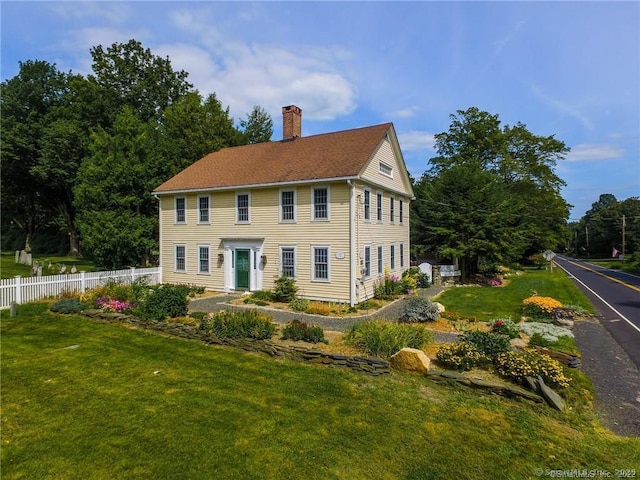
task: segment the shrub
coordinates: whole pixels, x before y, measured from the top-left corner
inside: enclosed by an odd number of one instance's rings
[[[234,339],[249,338],[259,340],[270,339],[274,333],[276,328],[272,321],[271,317],[255,310],[246,310],[238,311],[224,310],[213,314],[208,317],[206,321],[202,322],[200,328],[209,331],[219,338],[227,338]]]
[[[246,304],[254,304],[258,306],[267,306],[269,302],[263,301],[265,300],[256,299],[252,297],[248,297],[244,299],[243,298],[243,303]]]
[[[395,274],[391,275],[386,267],[385,269],[384,276],[381,280],[377,281],[374,287],[374,296],[380,298],[388,298],[400,295],[406,292],[403,286],[403,284],[399,276]]]
[[[410,277],[414,279],[415,285],[418,288],[428,288],[430,285],[430,280],[429,275],[423,272],[417,267],[412,267],[402,273],[403,279],[406,277]]]
[[[275,280],[275,284],[272,295],[274,301],[279,302],[283,302],[287,303],[294,299],[298,290],[295,279],[291,277],[286,276],[282,276]]]
[[[472,344],[465,341],[455,343],[447,344],[440,347],[436,355],[436,359],[445,367],[457,370],[469,370],[472,368],[492,362],[490,358],[481,352]]]
[[[543,297],[536,295],[526,298],[523,302],[523,312],[525,316],[532,318],[551,318],[555,309],[562,307],[562,303],[550,297]]]
[[[546,323],[530,322],[526,322],[526,323],[519,325],[520,330],[529,336],[533,336],[539,333],[541,337],[547,341],[552,342],[557,342],[559,337],[565,336],[573,338],[574,334],[567,328]]]
[[[308,309],[309,305],[309,301],[307,299],[299,298],[293,298],[289,303],[290,308],[295,311],[304,312]]]
[[[182,285],[163,284],[152,287],[147,294],[145,300],[136,311],[137,315],[144,319],[151,319],[160,321],[169,317],[173,318],[181,316],[186,316],[188,309],[188,301],[189,287]]]
[[[257,300],[261,300],[266,302],[273,301],[273,295],[271,291],[269,290],[259,290],[259,291],[252,292],[251,297]]]
[[[540,376],[543,378],[544,382],[551,386],[565,388],[569,386],[570,380],[564,374],[563,366],[557,361],[548,356],[531,351],[517,352],[510,351],[501,354],[496,357],[494,364],[497,372],[503,376],[520,382],[524,381],[525,376],[535,377]]]
[[[197,312],[190,312],[189,315],[190,317],[195,319],[201,322],[208,314],[205,312],[195,311]]]
[[[530,264],[539,269],[545,268],[547,266],[548,262],[541,253],[537,253],[528,257],[527,260]]]
[[[407,300],[404,308],[404,312],[401,318],[401,322],[407,323],[424,322],[432,322],[438,320],[439,316],[439,310],[437,304],[426,299],[418,297],[412,297]]]
[[[50,306],[50,310],[55,313],[70,314],[78,313],[82,311],[88,307],[78,298],[65,298],[60,300],[59,300]]]
[[[501,353],[508,351],[511,349],[509,338],[503,335],[490,332],[474,331],[469,331],[461,336],[461,341],[471,344],[481,353],[492,359]]]
[[[365,321],[352,326],[347,332],[344,338],[346,343],[350,344],[371,355],[388,358],[401,349],[407,347],[420,349],[424,346],[433,342],[433,335],[421,325],[409,324],[399,324],[386,321]]]
[[[507,336],[509,339],[520,338],[520,330],[516,324],[512,320],[508,319],[497,319],[489,322],[491,328],[491,332]]]
[[[303,341],[313,343],[318,343],[322,342],[326,343],[324,336],[324,332],[322,328],[314,324],[309,326],[306,322],[302,322],[296,319],[290,322],[283,328],[282,339],[288,339],[296,341]]]
[[[104,297],[96,300],[96,306],[101,309],[107,312],[122,313],[130,312],[134,307],[135,305],[127,301],[122,301],[106,298],[108,297]]]

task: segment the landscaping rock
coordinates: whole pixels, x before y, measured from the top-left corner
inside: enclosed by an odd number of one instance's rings
[[[395,369],[408,372],[415,372],[424,374],[428,373],[430,365],[430,359],[422,350],[411,348],[404,348],[393,355],[390,359],[390,365]]]
[[[540,353],[548,356],[558,361],[564,365],[573,368],[577,368],[581,366],[581,362],[580,358],[573,355],[561,352],[551,350],[547,348],[539,346],[536,346],[535,349]]]
[[[558,393],[553,390],[553,389],[546,385],[541,376],[538,376],[537,379],[538,386],[543,397],[547,402],[551,406],[557,410],[564,411],[565,406],[563,400]]]

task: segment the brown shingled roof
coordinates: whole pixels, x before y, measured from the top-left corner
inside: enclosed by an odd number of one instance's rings
[[[155,193],[221,188],[266,184],[272,184],[357,176],[374,153],[388,131],[392,127],[389,123],[379,125],[306,137],[227,148],[208,154],[155,189]]]

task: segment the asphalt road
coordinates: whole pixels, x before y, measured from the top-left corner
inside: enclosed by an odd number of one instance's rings
[[[553,261],[567,271],[577,285],[590,299],[597,311],[595,317],[576,323],[573,329],[576,343],[582,354],[582,368],[592,381],[595,388],[594,407],[602,423],[618,435],[640,437],[640,278],[635,276],[597,266],[570,258],[556,256]]]
[[[581,290],[587,295],[597,310],[602,324],[628,355],[635,365],[640,369],[640,277],[616,270],[612,270],[582,261],[556,255],[554,262],[568,273]]]

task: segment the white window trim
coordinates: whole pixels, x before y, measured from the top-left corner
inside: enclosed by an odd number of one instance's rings
[[[201,195],[197,197],[197,211],[198,219],[197,224],[205,224],[207,225],[211,223],[211,211],[212,213],[211,204],[211,196],[209,195]],[[204,221],[201,220],[201,216],[200,199],[202,198],[206,198],[208,199],[208,203],[207,214],[208,220]]]
[[[211,275],[211,249],[210,244],[197,244],[197,273],[201,275]],[[201,248],[206,248],[208,252],[208,267],[207,271],[201,270],[201,257],[200,259]]]
[[[330,246],[326,245],[311,245],[311,281],[313,282],[330,283],[331,279],[331,250]],[[315,275],[315,253],[316,249],[327,249],[327,278],[317,278]]]
[[[251,192],[245,191],[243,192],[236,192],[235,199],[235,224],[251,224]],[[243,195],[247,195],[247,214],[248,220],[239,220],[239,211],[238,198]]]
[[[380,243],[377,247],[377,259],[378,275],[383,275],[384,271],[384,253],[383,255],[384,249],[384,245]]]
[[[379,172],[384,175],[390,178],[393,178],[393,167],[390,165],[384,162],[379,162]],[[388,168],[388,172],[384,170]]]
[[[371,189],[367,187],[363,188],[363,218],[365,222],[371,222],[371,214],[372,210],[371,205],[372,204],[371,199]],[[366,199],[368,193],[368,205]],[[367,206],[368,208],[368,217],[367,214]]]
[[[290,278],[296,279],[298,271],[297,265],[298,265],[297,253],[297,249],[295,245],[279,245],[279,275],[282,276],[284,267],[282,260],[283,256],[283,249],[293,249],[293,259],[294,276]]]
[[[331,215],[331,193],[329,185],[318,185],[311,188],[311,201],[310,199],[311,207],[311,220],[318,222],[325,222],[330,221]],[[326,189],[327,193],[327,218],[315,218],[315,191],[320,189]]]
[[[391,243],[393,244],[390,244],[390,260],[389,265],[390,271],[395,271],[396,269],[396,259],[397,261],[396,255],[396,251],[395,244]]]
[[[280,189],[278,194],[279,200],[279,223],[297,223],[297,189],[293,188],[291,189]],[[283,211],[282,196],[283,192],[293,192],[293,219],[283,219]]]
[[[372,259],[371,246],[370,244],[366,244],[365,246],[364,244],[363,257],[363,265],[362,270],[363,268],[362,277],[366,279],[367,279],[371,277],[371,261]],[[367,249],[369,253],[369,264],[368,273],[367,271]]]
[[[186,273],[187,271],[187,245],[183,243],[179,243],[181,244],[174,244],[174,263],[173,261],[174,267],[174,272],[177,273]],[[183,247],[184,249],[184,269],[180,271],[177,267],[177,248],[179,247]]]
[[[384,195],[382,191],[377,191],[376,194],[376,220],[379,224],[383,222],[384,214]]]
[[[389,206],[389,220],[390,224],[395,224],[396,222],[395,202],[395,198],[392,194],[390,197]]]
[[[183,225],[187,223],[187,200],[185,196],[174,197],[174,224],[178,224]],[[184,220],[180,221],[178,219],[178,209],[177,204],[179,199],[185,200],[184,201]]]

